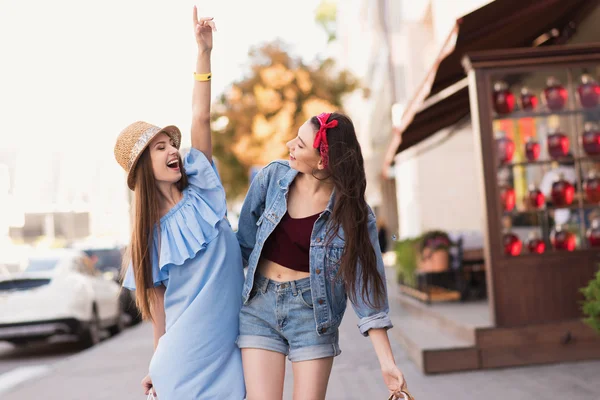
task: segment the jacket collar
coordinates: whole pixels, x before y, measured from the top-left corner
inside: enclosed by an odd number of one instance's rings
[[[290,168],[282,178],[278,180],[278,184],[280,189],[285,192],[289,191],[289,187],[294,180],[298,174],[298,171],[290,167]],[[335,203],[335,197],[336,191],[334,187],[331,195],[325,210],[324,211],[330,214],[333,212],[333,208]]]
[[[298,171],[290,167],[289,169],[283,177],[278,180],[278,184],[281,190],[285,191],[289,190],[289,187],[297,175]]]

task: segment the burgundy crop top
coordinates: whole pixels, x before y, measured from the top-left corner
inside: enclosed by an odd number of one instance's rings
[[[294,219],[286,212],[280,222],[266,241],[263,247],[262,256],[267,259],[290,269],[302,272],[309,272],[309,259],[310,241],[314,224],[319,217],[320,213],[303,218]]]

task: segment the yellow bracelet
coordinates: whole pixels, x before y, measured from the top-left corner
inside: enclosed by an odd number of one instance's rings
[[[210,81],[212,77],[212,73],[200,74],[194,72],[194,79],[199,82]]]

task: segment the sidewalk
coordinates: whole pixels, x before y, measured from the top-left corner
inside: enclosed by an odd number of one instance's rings
[[[429,376],[422,375],[397,342],[390,330],[390,337],[398,365],[404,373],[410,388],[417,400],[516,400],[549,399],[600,400],[600,362],[587,362],[496,370]],[[47,375],[25,383],[2,396],[2,400],[35,400],[39,399],[66,400],[117,400],[144,399],[139,383],[146,372],[152,349],[152,334],[150,324],[144,323],[121,334],[87,351],[55,364]],[[387,392],[379,373],[378,363],[368,338],[363,338],[356,327],[357,318],[349,307],[339,334],[342,353],[335,361],[327,398],[332,400],[355,399],[383,400],[387,398]],[[287,368],[284,399],[291,399],[292,387],[291,368]],[[392,304],[392,315],[401,312],[398,306]]]

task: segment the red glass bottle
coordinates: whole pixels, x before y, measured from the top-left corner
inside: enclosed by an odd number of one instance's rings
[[[505,211],[511,211],[515,208],[516,200],[516,196],[514,188],[511,187],[507,185],[507,186],[502,187],[500,194],[501,194],[501,200]]]
[[[548,152],[553,159],[556,159],[568,156],[570,146],[570,142],[568,136],[562,132],[557,131],[548,135]]]
[[[527,87],[523,87],[521,90],[520,99],[520,106],[523,111],[533,111],[537,108],[538,100],[536,96],[532,93],[531,93]]]
[[[513,158],[515,149],[515,144],[511,139],[506,136],[504,132],[499,132],[496,139],[496,143],[498,158],[501,164],[505,164],[511,162]]]
[[[591,227],[587,230],[586,235],[587,240],[590,247],[600,247],[600,221],[598,218],[594,218],[591,223]]]
[[[600,154],[600,129],[598,129],[598,125],[592,122],[587,122],[584,126],[584,131],[582,135],[582,143],[584,150],[587,155],[596,155]]]
[[[497,114],[502,115],[510,114],[514,110],[515,102],[515,98],[512,92],[511,93],[508,86],[504,81],[499,81],[494,84],[493,99],[493,107]]]
[[[541,239],[537,233],[533,232],[529,234],[529,236],[527,244],[528,251],[533,254],[541,254],[545,252],[546,246],[545,242]]]
[[[543,92],[543,96],[544,102],[548,108],[553,111],[559,111],[563,109],[566,105],[568,96],[568,92],[562,85],[559,80],[554,77],[549,77],[547,80],[547,85]]]
[[[536,187],[534,186],[536,185],[532,185],[529,187],[528,198],[531,207],[535,209],[540,209],[544,207],[545,201],[545,197],[541,190]]]
[[[577,92],[581,106],[584,108],[592,108],[597,106],[599,102],[600,94],[600,86],[595,79],[594,79],[588,74],[583,74],[581,78],[581,82],[577,89]]]
[[[517,256],[521,254],[522,248],[522,242],[516,234],[510,232],[506,232],[503,236],[504,251],[505,255],[513,256]]]
[[[588,176],[585,180],[583,186],[584,191],[587,202],[592,203],[600,203],[600,177],[598,177],[595,171],[591,171]]]
[[[576,238],[573,233],[563,229],[562,226],[557,226],[553,231],[550,238],[552,245],[554,249],[559,250],[574,251],[576,248]]]
[[[571,205],[574,199],[575,191],[573,184],[564,179],[564,175],[560,174],[558,179],[552,184],[551,195],[552,200],[552,204],[557,207],[566,206]]]
[[[525,153],[526,157],[529,162],[533,162],[538,160],[541,152],[541,147],[539,143],[533,137],[529,137],[525,145]]]

